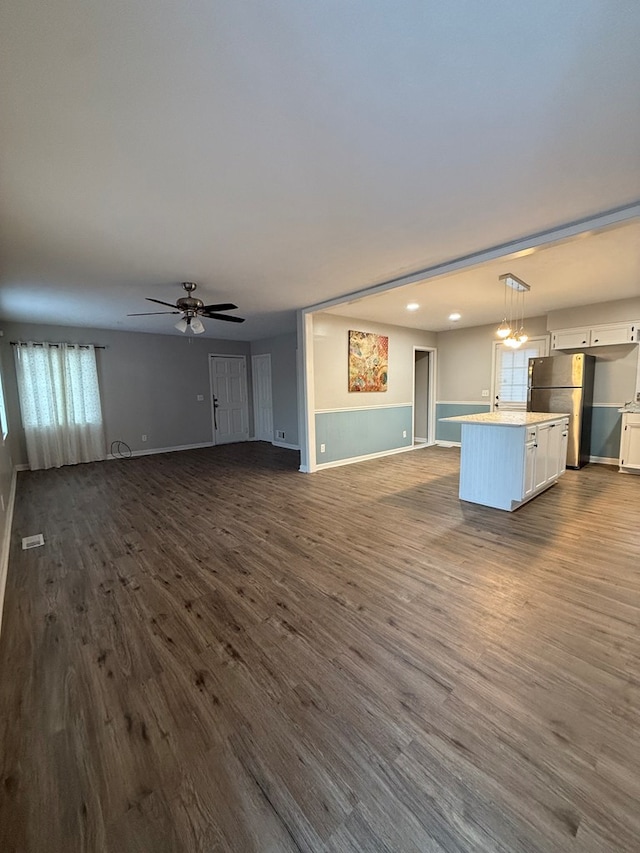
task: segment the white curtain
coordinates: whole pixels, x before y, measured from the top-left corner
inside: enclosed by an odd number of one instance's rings
[[[15,356],[22,421],[26,439],[29,465],[32,470],[105,459],[105,443],[94,347],[29,342],[15,346]]]

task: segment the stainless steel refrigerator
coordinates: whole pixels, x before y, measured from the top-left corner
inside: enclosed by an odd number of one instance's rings
[[[579,468],[588,462],[590,454],[591,422],[595,357],[581,353],[529,359],[528,399],[527,406],[528,411],[542,412],[566,413],[570,414],[567,457],[567,468]]]

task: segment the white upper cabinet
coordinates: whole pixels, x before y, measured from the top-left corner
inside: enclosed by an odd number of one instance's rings
[[[591,347],[608,346],[622,344],[637,343],[639,339],[638,332],[639,322],[632,321],[625,323],[605,324],[588,327],[559,330],[552,332],[552,349],[556,350],[571,349],[579,349],[585,347]]]
[[[565,349],[576,349],[591,345],[591,329],[572,329],[570,330],[562,330],[552,333],[552,349],[556,350]]]

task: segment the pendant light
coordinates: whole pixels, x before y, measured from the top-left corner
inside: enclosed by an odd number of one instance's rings
[[[530,290],[529,285],[510,273],[499,276],[499,280],[504,283],[504,291],[505,305],[504,318],[496,333],[503,341],[504,345],[513,349],[517,349],[529,339],[524,327],[524,294]],[[509,293],[509,320],[507,321],[506,311],[507,293]],[[516,294],[515,321],[514,320],[514,293]]]
[[[502,339],[506,339],[511,333],[511,325],[507,319],[507,288],[505,283],[504,290],[504,305],[503,320],[498,328],[496,333],[498,337]]]

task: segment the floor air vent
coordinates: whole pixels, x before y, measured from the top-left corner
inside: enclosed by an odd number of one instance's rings
[[[44,545],[44,539],[43,534],[38,534],[22,538],[22,549],[25,550],[37,547]]]

